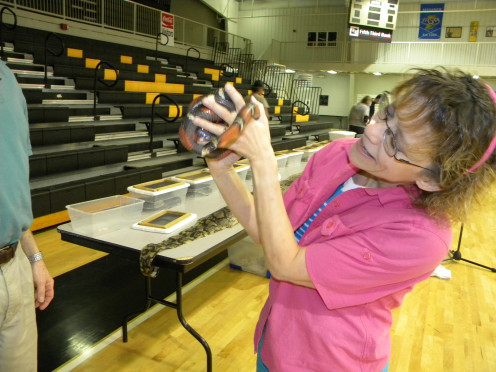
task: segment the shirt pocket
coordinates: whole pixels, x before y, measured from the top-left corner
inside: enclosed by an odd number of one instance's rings
[[[293,191],[293,200],[287,212],[289,216],[294,216],[291,218],[293,226],[296,229],[300,227],[315,211],[310,211],[311,206],[314,201],[314,198],[317,191],[316,189],[312,187],[308,180],[306,180],[296,185]]]
[[[322,223],[320,227],[320,235],[327,237],[331,236],[334,238],[349,235],[355,233],[355,230],[345,225],[338,215],[335,215],[331,217],[326,219]]]

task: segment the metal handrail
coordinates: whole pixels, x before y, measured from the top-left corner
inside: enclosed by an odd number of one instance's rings
[[[160,39],[160,44],[166,46],[169,42],[169,37],[168,35],[161,32],[157,34],[156,39],[156,44],[155,57],[155,61],[159,60],[158,59],[158,47],[159,41]],[[162,41],[162,36],[164,36],[168,39],[167,40],[164,44]]]
[[[297,106],[296,114],[299,115],[306,115],[310,112],[310,108],[309,107],[305,102],[299,100],[295,100],[297,101],[292,102],[291,107],[290,130],[290,133],[293,134],[293,121],[295,110],[293,109],[297,104],[301,104],[304,106],[305,110],[301,114],[299,111],[300,106]]]
[[[178,119],[180,114],[180,110],[179,106],[176,101],[164,93],[160,93],[155,96],[152,103],[152,110],[149,131],[150,142],[149,143],[149,150],[152,157],[156,156],[153,150],[154,124],[155,126],[155,107],[157,100],[161,97],[165,98],[169,101],[176,106],[176,116],[172,119],[170,119],[161,115],[157,114],[160,118],[166,122],[170,123],[174,122]]]
[[[188,60],[191,59],[194,61],[198,61],[200,58],[201,54],[196,48],[192,47],[190,47],[187,51],[186,55],[185,70],[184,72],[186,72],[189,74],[188,64]],[[199,55],[195,58],[191,57],[189,54],[190,50],[193,50],[197,52],[198,54]]]
[[[119,79],[119,74],[118,70],[109,63],[105,61],[100,61],[95,68],[94,80],[93,91],[94,95],[93,108],[93,114],[94,120],[99,120],[100,118],[98,114],[97,116],[96,109],[96,102],[98,93],[97,88],[97,83],[98,81],[108,87],[112,87],[116,85]],[[100,79],[98,77],[98,72],[100,68],[103,64],[107,66],[115,71],[116,77],[115,81],[114,82],[109,84],[104,81],[106,80]]]
[[[6,30],[7,29],[12,30],[16,28],[17,24],[17,16],[14,11],[12,11],[9,7],[5,6],[0,10],[0,59],[5,60],[4,57],[4,49],[3,34],[2,30],[5,25]],[[12,14],[14,18],[14,22],[12,25],[8,26],[3,22],[3,18],[4,12],[7,10]]]
[[[220,67],[221,69],[219,73],[219,78],[217,86],[219,88],[221,84],[221,76],[232,77],[234,74],[234,70],[232,66],[226,63],[224,63],[220,65]],[[228,67],[230,71],[228,72]]]
[[[264,96],[268,97],[272,92],[273,90],[272,88],[268,83],[264,82],[264,86],[268,87],[266,88],[268,89],[264,88]]]
[[[46,36],[44,44],[44,84],[45,88],[49,88],[47,72],[48,69],[47,52],[50,52],[53,56],[57,57],[62,55],[65,49],[64,43],[61,37],[55,33],[51,32]],[[48,47],[48,41],[51,37],[55,37],[59,42],[60,40],[61,50],[57,53],[55,52]]]

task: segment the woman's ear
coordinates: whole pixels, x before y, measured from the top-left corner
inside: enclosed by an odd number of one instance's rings
[[[429,178],[422,178],[418,180],[417,179],[416,183],[419,188],[425,191],[430,192],[434,192],[441,191],[441,188],[439,184],[436,180]]]

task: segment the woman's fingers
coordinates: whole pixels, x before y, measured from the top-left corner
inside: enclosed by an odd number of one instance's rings
[[[265,112],[265,109],[262,103],[258,101],[252,96],[251,99],[251,103],[255,104],[258,108],[259,113],[259,117],[256,119],[268,124],[268,119]]]
[[[205,97],[204,97],[201,102],[206,107],[214,112],[224,121],[230,125],[233,121],[236,115],[236,113],[235,112],[231,112],[227,109],[221,105],[216,102],[214,97],[213,95],[209,95]]]
[[[232,84],[226,84],[224,88],[225,91],[229,96],[235,105],[237,113],[240,109],[245,106],[245,102],[243,96],[236,90]]]
[[[209,132],[217,136],[221,135],[226,129],[227,128],[225,125],[219,124],[215,124],[209,121],[199,117],[195,117],[193,121],[193,124],[199,127],[203,128]]]

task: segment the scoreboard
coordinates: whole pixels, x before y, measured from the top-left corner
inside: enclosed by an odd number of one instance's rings
[[[395,28],[398,11],[398,4],[399,0],[350,0],[349,25],[349,36],[352,37],[378,41],[391,42],[392,36],[392,32]]]

